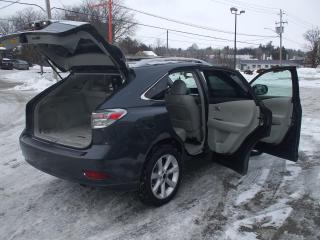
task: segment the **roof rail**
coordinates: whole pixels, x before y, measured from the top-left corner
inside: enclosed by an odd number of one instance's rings
[[[138,61],[136,61],[128,62],[131,67],[137,67],[153,65],[159,65],[173,63],[199,63],[197,64],[211,65],[207,62],[199,59],[192,58],[176,57],[156,57],[154,58],[142,59]]]

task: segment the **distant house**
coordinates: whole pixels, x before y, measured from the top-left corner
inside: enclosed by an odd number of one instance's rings
[[[256,60],[253,59],[249,60],[239,60],[237,64],[237,68],[241,70],[251,70],[264,69],[268,69],[272,67],[279,66],[279,60]],[[283,66],[291,66],[302,67],[303,65],[303,60],[283,60],[282,63]]]

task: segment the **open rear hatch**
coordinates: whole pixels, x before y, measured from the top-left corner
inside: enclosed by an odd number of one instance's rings
[[[103,101],[126,83],[128,72],[124,56],[120,50],[116,47],[107,43],[89,23],[85,23],[68,21],[45,21],[34,23],[35,30],[23,32],[6,36],[0,38],[0,44],[5,46],[8,50],[22,44],[32,45],[56,67],[63,72],[70,71],[70,76],[65,79],[45,95],[34,102],[32,106],[28,106],[32,116],[29,120],[27,116],[27,125],[32,127],[34,136],[52,142],[68,146],[79,148],[86,148],[91,142],[92,131],[91,128],[91,115]]]
[[[118,48],[106,42],[93,26],[88,23],[83,22],[65,21],[44,21],[35,23],[35,29],[39,30],[32,30],[4,36],[0,38],[0,45],[6,47],[7,49],[11,49],[21,44],[26,44],[36,46],[40,53],[48,59],[60,70],[64,72],[69,71],[98,71],[120,71],[122,75],[127,75],[128,70],[124,56]]]

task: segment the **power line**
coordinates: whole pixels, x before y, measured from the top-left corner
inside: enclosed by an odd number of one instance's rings
[[[31,3],[27,3],[18,1],[2,0],[0,0],[0,2],[6,2],[16,4],[24,5],[35,6],[39,8],[43,11],[46,12],[44,8],[39,5]]]
[[[260,14],[264,14],[275,15],[276,13],[275,11],[271,11],[266,9],[260,9],[247,5],[243,3],[239,4],[240,3],[235,1],[229,0],[225,2],[224,0],[212,0],[210,1],[215,2],[221,4],[226,5],[230,7],[231,4],[235,5],[235,6],[248,9],[253,12],[259,13]]]
[[[303,45],[301,43],[294,40],[290,39],[286,37],[283,37],[284,39],[293,43],[300,45]]]
[[[316,26],[318,26],[307,21],[301,19],[296,16],[295,16],[290,13],[288,14],[287,12],[287,15],[290,19],[301,27],[304,28],[312,28]]]
[[[261,12],[262,10],[265,11],[272,11],[272,14],[277,14],[277,12],[278,8],[273,7],[269,7],[262,5],[254,3],[242,2],[244,1],[238,0],[210,0],[213,1],[219,2],[226,1],[222,4],[230,5],[230,2],[244,7],[255,8],[260,9],[259,12],[268,14],[271,12]],[[297,20],[294,22],[298,22],[305,26],[315,26],[315,24],[300,18],[300,17],[293,15],[295,14],[289,13],[287,12],[288,17],[289,17]]]
[[[126,20],[120,20],[114,19],[114,21],[117,21],[130,23],[146,27],[154,28],[155,29],[168,30],[171,32],[175,32],[182,33],[190,35],[204,37],[217,40],[223,40],[229,42],[233,42],[233,40],[219,37],[216,37],[208,35],[194,33],[180,30],[169,28],[162,27],[158,26],[140,23]],[[66,11],[80,14],[90,16],[95,16],[97,15],[84,13],[72,10],[70,10],[63,8],[55,7],[51,9],[56,9]],[[260,44],[244,41],[238,41],[236,42],[240,43],[255,45],[260,45]],[[106,20],[108,18],[102,17],[102,19]]]
[[[208,26],[203,26],[178,20],[166,17],[161,16],[151,13],[143,11],[128,7],[116,3],[112,3],[115,5],[128,10],[132,11],[149,16],[160,19],[176,23],[184,25],[191,27],[197,28],[205,30],[223,33],[228,34],[235,34],[231,31],[227,31],[215,28],[207,27]],[[267,36],[252,34],[239,33],[238,35],[253,37],[269,37],[271,36]]]
[[[191,41],[182,40],[178,39],[174,39],[170,38],[170,41],[177,42],[188,43],[192,43],[192,44],[194,43],[202,45],[202,44],[208,46],[208,42],[205,42],[197,40],[197,42]],[[138,38],[145,39],[143,38],[159,39],[165,41],[166,41],[166,38],[161,38],[158,36],[149,36],[139,35]],[[211,46],[225,47],[225,45],[214,44],[211,42],[212,43]],[[208,39],[207,41],[209,41]]]
[[[21,0],[16,0],[18,1],[14,2],[2,7],[0,7],[0,11],[2,9],[4,9],[11,6],[12,5],[19,2]]]
[[[276,35],[275,37],[265,38],[253,39],[249,41],[260,41],[273,39],[278,37]],[[177,33],[173,32],[175,33],[170,33],[177,36],[180,36],[185,38],[189,38],[191,37],[183,34]],[[194,39],[206,41],[210,41],[211,40],[200,38],[192,38]],[[220,41],[225,42],[224,40],[217,40],[215,41]]]
[[[238,4],[241,4],[245,6],[262,10],[267,10],[275,12],[279,8],[269,7],[262,5],[254,3],[245,2],[238,0],[228,0],[228,2],[234,2]]]

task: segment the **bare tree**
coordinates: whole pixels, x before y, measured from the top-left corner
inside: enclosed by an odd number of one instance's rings
[[[25,8],[24,10],[18,11],[13,15],[10,17],[10,21],[12,22],[15,31],[21,31],[26,29],[29,28],[29,24],[34,21],[45,19],[46,19],[46,15],[44,12],[37,10],[32,9],[34,8]]]
[[[64,7],[64,11],[59,9],[60,13],[55,13],[55,16],[60,19],[79,21],[83,21],[90,22],[98,30],[100,34],[107,37],[108,31],[108,11],[107,6],[97,7],[93,5],[101,3],[106,3],[106,1],[100,0],[99,1],[93,0],[84,0],[80,5],[68,7],[69,6]],[[117,42],[134,33],[136,24],[134,19],[134,15],[128,10],[122,7],[122,0],[114,0],[112,16],[113,16],[113,30],[114,42]]]
[[[314,28],[309,30],[304,34],[304,38],[306,39],[307,43],[307,47],[309,50],[308,54],[307,55],[307,61],[312,67],[316,67],[320,62],[319,43],[320,45],[320,29],[318,28]]]
[[[0,35],[6,35],[14,32],[15,30],[15,28],[13,24],[12,25],[12,21],[8,20],[0,20]]]

